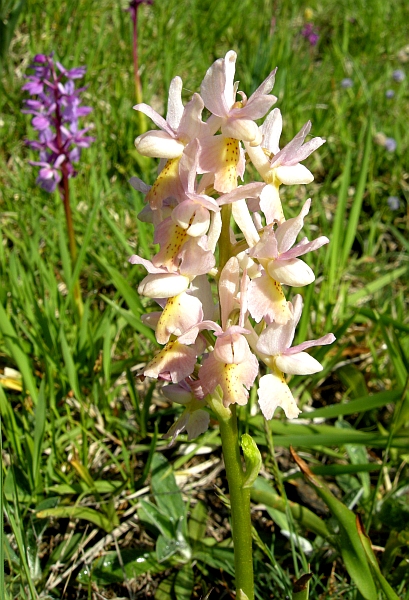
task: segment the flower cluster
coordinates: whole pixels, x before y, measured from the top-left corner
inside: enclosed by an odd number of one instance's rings
[[[166,435],[173,438],[186,428],[190,439],[207,429],[209,418],[205,407],[211,394],[222,398],[225,408],[234,403],[245,406],[259,370],[259,360],[271,371],[260,378],[258,392],[259,406],[268,420],[280,406],[288,418],[296,418],[300,412],[283,374],[311,374],[322,370],[322,366],[304,350],[313,346],[333,343],[333,334],[292,347],[295,330],[302,312],[302,297],[298,295],[288,302],[281,286],[306,286],[316,279],[311,269],[300,257],[330,241],[323,236],[311,241],[304,237],[297,241],[312,202],[307,200],[296,217],[286,219],[279,193],[281,185],[308,184],[314,177],[301,162],[326,141],[319,137],[306,140],[312,126],[309,121],[288,144],[281,148],[282,117],[279,109],[270,110],[276,99],[271,93],[275,76],[274,70],[248,99],[234,81],[236,53],[230,50],[224,58],[216,60],[206,73],[200,89],[185,106],[182,102],[182,81],[178,76],[171,81],[166,120],[144,103],[133,107],[150,117],[159,128],[139,136],[134,143],[141,154],[161,159],[157,179],[151,187],[134,176],[130,184],[146,195],[147,204],[138,217],[154,224],[159,251],[149,261],[134,254],[129,262],[144,266],[148,273],[138,286],[139,293],[156,301],[161,310],[144,315],[143,321],[155,331],[156,339],[164,347],[142,370],[142,375],[166,381],[163,394],[186,407],[183,414]],[[238,185],[244,174],[247,161],[252,163],[263,181]],[[206,122],[202,117],[204,107],[211,113]],[[255,121],[267,115],[261,127]]]
[[[316,29],[312,23],[306,23],[301,32],[301,35],[309,42],[311,46],[313,46],[317,45],[319,39],[319,35]]]
[[[21,88],[37,98],[25,101],[26,108],[22,112],[34,115],[32,121],[33,128],[38,131],[38,140],[28,140],[26,144],[39,151],[40,161],[32,161],[31,164],[41,167],[36,183],[49,192],[53,192],[64,176],[67,178],[74,177],[76,173],[73,164],[79,162],[81,149],[88,147],[95,138],[86,135],[90,128],[80,129],[78,123],[79,118],[87,115],[92,111],[92,107],[82,106],[80,96],[84,88],[75,89],[74,80],[83,78],[87,67],[79,67],[67,70],[58,62],[54,62],[53,55],[38,54],[34,57],[33,64],[29,66],[34,70],[34,74],[27,76],[27,82]]]

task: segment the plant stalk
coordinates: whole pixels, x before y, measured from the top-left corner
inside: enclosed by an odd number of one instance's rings
[[[226,418],[226,408],[223,417],[218,411],[223,453],[229,489],[232,520],[232,534],[234,546],[235,578],[237,591],[242,590],[247,596],[249,600],[254,600],[254,583],[252,549],[252,534],[250,504],[250,488],[243,489],[244,473],[242,467],[242,460],[239,445],[236,411],[235,405],[230,405],[230,417]]]

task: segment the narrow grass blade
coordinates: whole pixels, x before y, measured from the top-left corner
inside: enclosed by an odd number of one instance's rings
[[[11,356],[17,365],[20,372],[21,372],[25,386],[36,405],[38,394],[34,378],[32,374],[32,368],[28,358],[22,349],[18,337],[12,324],[2,304],[0,302],[0,330],[4,338],[6,346]]]
[[[387,600],[399,600],[399,598],[381,572],[378,562],[372,548],[371,542],[365,531],[362,521],[358,514],[356,517],[356,525],[359,537],[366,555],[373,570],[380,587],[384,593]]]
[[[344,265],[349,257],[354,240],[356,236],[362,205],[368,174],[370,157],[372,145],[372,122],[370,117],[367,122],[367,126],[365,146],[361,164],[360,167],[360,174],[347,225],[345,237],[342,246],[342,264]]]
[[[344,239],[344,229],[346,205],[348,190],[350,182],[351,166],[352,158],[350,149],[348,149],[344,164],[340,188],[330,241],[329,250],[329,268],[327,272],[328,280],[328,290],[334,290],[335,283],[337,280],[338,271],[343,265],[339,264],[340,251],[343,247]]]
[[[314,488],[317,493],[327,505],[333,516],[337,519],[339,527],[338,542],[339,550],[342,556],[346,569],[356,585],[365,600],[373,600],[378,597],[377,591],[368,562],[365,552],[362,546],[356,526],[355,515],[331,493],[328,487],[320,480],[318,480],[310,470],[307,465],[291,448],[292,456],[307,480]]]
[[[37,405],[35,411],[34,441],[33,458],[33,480],[36,490],[39,488],[40,482],[40,474],[41,462],[42,446],[46,422],[46,413],[47,405],[45,393],[45,381],[43,378],[40,388]]]
[[[95,510],[84,506],[61,506],[59,507],[46,509],[36,513],[36,516],[41,519],[46,518],[53,518],[58,519],[62,518],[75,519],[82,519],[90,522],[110,533],[114,527],[114,524],[102,514]]]
[[[17,523],[14,515],[13,514],[7,501],[3,498],[5,513],[7,519],[9,523],[15,539],[23,569],[30,592],[31,596],[31,600],[37,600],[38,596],[32,579],[26,554],[26,550],[23,539],[21,523]]]
[[[381,407],[387,404],[397,402],[401,396],[401,390],[395,390],[391,391],[381,392],[356,399],[346,403],[330,405],[330,406],[317,409],[305,414],[306,418],[313,419],[318,418],[324,418],[328,419],[340,416],[344,416],[356,413],[362,414],[361,413]]]
[[[398,279],[407,273],[408,269],[406,265],[395,269],[367,284],[361,289],[347,296],[347,306],[354,306],[365,297],[369,297]]]
[[[294,502],[288,501],[289,507],[294,520],[298,522],[303,527],[311,531],[325,539],[329,539],[331,535],[324,521],[307,508],[300,505]],[[279,496],[268,482],[260,477],[258,477],[255,482],[251,491],[251,497],[254,502],[261,503],[271,507],[286,515],[286,503],[284,499]]]
[[[77,398],[77,399],[81,399],[81,395],[76,367],[67,341],[65,335],[63,328],[61,326],[60,332],[60,336],[61,346],[65,364],[68,380],[71,387]]]

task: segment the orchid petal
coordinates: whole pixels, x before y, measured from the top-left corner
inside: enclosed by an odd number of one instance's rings
[[[314,180],[314,176],[312,174],[305,166],[298,163],[291,166],[280,166],[275,169],[275,173],[280,182],[286,185],[293,185],[306,184],[310,183]]]
[[[266,218],[266,224],[269,225],[275,222],[280,224],[284,222],[285,219],[281,202],[279,195],[278,186],[272,185],[266,185],[260,195],[260,207]]]
[[[158,127],[172,137],[175,137],[175,133],[169,125],[164,118],[148,105],[144,103],[134,105],[133,109],[141,112],[148,116]]]
[[[232,206],[232,214],[237,225],[242,232],[249,246],[249,247],[253,247],[258,242],[260,238],[251,216],[245,200],[240,200],[233,203]]]
[[[263,139],[262,146],[274,154],[278,153],[280,149],[279,146],[279,142],[282,131],[282,117],[280,109],[276,108],[267,115],[267,116],[261,128]]]
[[[239,290],[239,264],[236,257],[231,257],[227,262],[221,273],[219,283],[219,292],[221,311],[221,319],[222,329],[225,330],[226,328],[227,321],[231,313],[237,306],[237,298]]]
[[[207,430],[209,425],[210,420],[210,416],[208,412],[203,410],[196,410],[190,413],[189,418],[186,425],[186,430],[188,434],[188,439],[189,441],[196,438]]]
[[[137,177],[131,177],[129,180],[130,185],[135,189],[140,192],[144,194],[146,194],[151,188],[151,186],[146,184],[140,179]]]
[[[263,318],[270,321],[275,321],[280,324],[285,324],[292,316],[289,306],[282,291],[281,285],[264,273],[262,276],[254,279],[249,283],[248,310],[256,322],[260,322]]]
[[[259,405],[264,416],[268,421],[272,418],[277,407],[281,407],[284,411],[288,419],[293,419],[297,418],[300,411],[297,406],[290,389],[283,378],[273,374],[267,374],[260,378],[258,391]]]
[[[329,333],[316,340],[312,340],[306,341],[291,348],[285,351],[286,356],[291,354],[301,352],[306,349],[312,347],[332,344],[336,340],[335,336],[331,333]]]
[[[151,274],[145,277],[138,286],[138,293],[147,297],[154,298],[169,298],[180,294],[188,288],[190,281],[189,277],[184,276],[171,273],[165,273],[161,274]]]
[[[275,323],[270,324],[260,335],[256,346],[257,350],[268,356],[275,356],[280,354],[290,347],[294,336],[295,325],[293,320],[289,320],[286,324],[282,325]]]
[[[311,204],[311,199],[308,199],[297,217],[289,219],[279,226],[275,232],[275,235],[277,240],[279,252],[284,253],[292,247],[296,239],[304,224],[304,217],[308,214]]]
[[[138,152],[144,156],[158,158],[164,158],[169,159],[176,158],[182,155],[185,145],[164,131],[154,131],[149,131],[136,138],[135,145]]]
[[[215,61],[211,67],[207,71],[201,85],[200,94],[207,109],[214,115],[221,117],[227,117],[231,104],[227,105],[224,90],[225,92],[226,83],[225,60],[221,58]]]
[[[289,355],[285,354],[276,357],[275,362],[276,366],[284,373],[300,375],[307,375],[316,373],[322,371],[323,369],[322,365],[315,359],[306,352],[300,352],[298,353]]]
[[[201,137],[207,130],[206,124],[202,121],[201,117],[204,106],[203,99],[196,92],[184,109],[177,132],[178,138],[188,141]]]
[[[259,145],[262,139],[262,135],[257,124],[252,120],[241,118],[230,118],[223,124],[221,128],[223,135],[227,137],[245,141]]]
[[[168,98],[167,112],[166,121],[174,132],[177,130],[181,121],[184,110],[181,95],[183,85],[181,77],[176,76],[172,80],[170,84]]]
[[[270,261],[267,268],[268,274],[274,279],[282,284],[297,287],[308,285],[315,280],[315,276],[311,268],[303,261],[296,258],[286,260],[282,260],[282,259]]]

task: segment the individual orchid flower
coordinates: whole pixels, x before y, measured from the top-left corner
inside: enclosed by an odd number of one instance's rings
[[[138,293],[150,298],[169,298],[182,293],[189,287],[192,277],[175,272],[162,267],[157,267],[150,261],[142,258],[137,255],[132,255],[129,259],[130,264],[139,264],[145,267],[149,274],[141,281],[138,287]]]
[[[189,377],[179,383],[166,385],[162,389],[163,395],[172,401],[185,406],[185,410],[182,414],[163,437],[165,439],[172,438],[171,445],[173,444],[177,436],[185,430],[187,431],[189,441],[197,437],[208,429],[210,418],[209,413],[205,410],[206,402],[203,398],[204,395],[200,388],[199,382],[194,381]]]
[[[181,77],[175,77],[171,82],[169,91],[167,115],[166,120],[153,109],[144,103],[136,105],[134,109],[143,112],[161,129],[149,131],[136,138],[135,145],[139,153],[145,156],[165,159],[166,163],[162,164],[157,179],[145,198],[154,209],[160,208],[164,199],[170,196],[176,196],[183,192],[179,178],[179,161],[186,147],[192,139],[199,139],[205,135],[211,135],[215,132],[207,124],[203,122],[201,116],[204,106],[203,101],[198,93],[194,94],[192,99],[185,107],[181,100],[182,82]]]
[[[213,350],[203,361],[199,374],[199,380],[205,393],[212,394],[218,385],[222,388],[223,396],[223,403],[226,408],[233,403],[244,405],[248,402],[248,391],[253,384],[258,372],[258,360],[251,351],[248,342],[243,335],[251,332],[243,327],[246,310],[246,292],[247,276],[243,275],[240,302],[240,315],[238,325],[229,324],[237,307],[237,299],[239,291],[239,261],[233,256],[226,264],[221,274],[219,285],[219,290],[222,327],[214,323],[212,327],[217,339]]]
[[[214,173],[214,188],[221,193],[227,193],[237,187],[237,177],[243,178],[245,166],[244,154],[240,145],[239,140],[247,141],[250,145],[257,145],[262,141],[262,136],[257,125],[254,121],[264,116],[277,99],[269,93],[274,85],[275,71],[270,74],[248,100],[244,92],[239,92],[242,101],[236,101],[238,83],[234,84],[235,65],[237,56],[234,51],[229,51],[223,59],[217,59],[208,70],[201,85],[201,93],[205,106],[213,114],[208,123],[217,123],[217,127],[221,127],[221,134],[213,137],[205,137],[200,140],[200,173]]]
[[[144,376],[155,378],[159,378],[174,383],[178,383],[193,373],[196,365],[197,357],[202,354],[207,344],[202,337],[198,336],[194,344],[188,345],[181,343],[178,339],[170,340],[146,366],[142,372]]]
[[[284,221],[284,217],[278,192],[280,184],[288,185],[299,184],[307,184],[313,181],[314,177],[308,169],[300,163],[325,142],[324,138],[316,137],[304,144],[305,139],[311,128],[311,121],[307,122],[293,139],[280,151],[279,142],[282,130],[282,118],[280,110],[276,108],[268,115],[260,128],[263,138],[261,145],[255,148],[246,142],[245,147],[254,166],[268,185],[264,188],[260,197],[260,207],[266,217],[267,224],[276,221],[280,223]]]
[[[177,337],[182,335],[194,325],[202,321],[204,315],[201,301],[198,298],[187,292],[182,293],[166,299],[157,299],[157,301],[163,308],[162,312],[156,311],[142,315],[141,319],[143,323],[151,327],[155,330],[155,335],[159,344],[166,344],[172,335]]]
[[[258,323],[263,317],[269,324],[274,320],[281,325],[289,320],[291,316],[280,284],[300,287],[310,284],[315,280],[315,276],[311,268],[303,261],[297,257],[319,248],[329,242],[328,237],[322,236],[310,242],[305,236],[298,244],[294,245],[296,239],[303,226],[304,218],[308,213],[311,205],[311,200],[307,199],[299,215],[286,221],[277,227],[275,231],[272,226],[266,227],[259,242],[250,249],[249,256],[253,259],[258,261],[263,268],[261,276],[253,278],[249,285],[249,312]]]
[[[316,373],[324,369],[319,362],[304,351],[308,348],[320,345],[327,345],[335,342],[335,336],[331,333],[316,340],[307,341],[291,348],[296,328],[301,317],[303,302],[301,295],[295,295],[293,304],[289,303],[293,318],[284,325],[272,322],[261,334],[256,345],[259,356],[271,369],[272,373],[265,375],[260,379],[258,393],[260,407],[266,419],[271,419],[277,407],[281,407],[288,418],[292,419],[297,417],[300,412],[290,389],[285,381],[284,373],[291,374],[306,375]]]
[[[208,70],[201,85],[201,94],[205,106],[214,116],[219,118],[222,135],[226,138],[231,138],[248,142],[257,146],[261,143],[262,137],[258,127],[254,121],[265,116],[277,99],[276,97],[270,94],[274,84],[276,70],[272,71],[248,100],[244,92],[238,92],[241,97],[241,101],[236,101],[238,82],[234,84],[235,66],[237,55],[234,51],[228,51],[224,59],[217,59]]]

